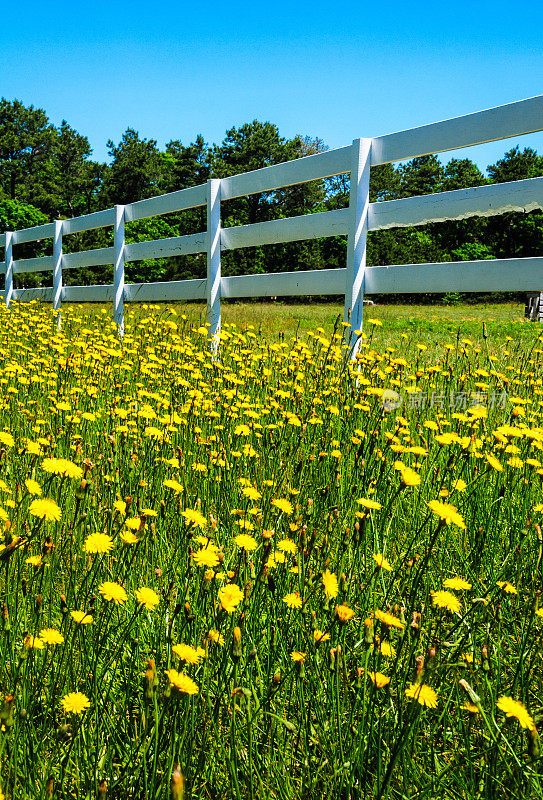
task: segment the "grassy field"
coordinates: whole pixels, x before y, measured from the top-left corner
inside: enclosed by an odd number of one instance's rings
[[[539,325],[524,323],[520,306],[369,307],[356,360],[346,358],[349,329],[337,322],[340,306],[225,305],[218,358],[210,356],[201,306],[192,305],[128,307],[124,342],[120,344],[108,308],[66,306],[59,333],[49,307],[16,304],[0,314],[0,711],[0,794],[11,800],[212,798],[304,800],[543,798],[540,732],[543,721],[543,533],[543,338]]]
[[[504,335],[531,336],[535,326],[523,320],[524,306],[520,304],[506,303],[449,306],[429,305],[399,305],[365,306],[365,320],[377,319],[383,323],[385,336],[392,338],[403,333],[432,340],[459,335],[482,338],[484,321],[489,337],[500,337]],[[343,319],[343,304],[288,304],[280,302],[268,303],[234,303],[222,302],[222,318],[225,323],[235,324],[240,331],[251,325],[266,336],[274,338],[280,333],[293,334],[297,332],[301,335],[320,326],[329,332],[338,318]],[[192,323],[205,324],[205,305],[197,303],[155,306],[157,313],[167,314],[167,309],[172,307],[185,314]],[[136,307],[136,314],[141,313],[141,307]]]

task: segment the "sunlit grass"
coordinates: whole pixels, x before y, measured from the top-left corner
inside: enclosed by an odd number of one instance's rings
[[[0,781],[7,798],[179,798],[242,798],[541,797],[539,728],[543,720],[543,614],[540,610],[543,500],[543,346],[538,325],[523,323],[519,307],[453,309],[369,308],[357,362],[349,362],[339,306],[225,306],[219,356],[211,357],[206,341],[202,309],[195,305],[127,307],[126,336],[120,344],[107,308],[66,307],[60,334],[48,307],[15,304],[0,316],[1,417],[0,422],[0,610],[4,610],[0,642]]]

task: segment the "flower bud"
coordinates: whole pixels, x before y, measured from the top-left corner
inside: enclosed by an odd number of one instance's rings
[[[154,659],[149,659],[147,665],[144,677],[144,700],[148,702],[152,700],[154,696],[154,690],[158,684],[158,680],[156,671],[156,667]]]
[[[481,653],[482,659],[481,667],[484,672],[490,672],[490,663],[488,657],[488,649],[486,645],[482,647]]]
[[[5,695],[0,708],[0,723],[7,731],[12,727],[13,723],[14,699],[15,699],[13,694],[10,693]]]
[[[241,641],[242,637],[240,628],[236,626],[233,631],[233,636],[231,650],[231,655],[232,659],[236,662],[241,658],[242,654],[242,650]]]
[[[369,645],[373,644],[374,638],[374,618],[369,617],[364,620],[365,634],[365,644]]]
[[[526,730],[528,749],[528,754],[532,760],[538,760],[541,756],[541,741],[536,727]]]
[[[461,679],[458,684],[465,690],[469,697],[471,702],[478,707],[481,703],[481,699],[476,693],[465,679]]]
[[[177,764],[174,769],[171,776],[170,791],[171,789],[171,800],[183,800],[184,794],[184,779],[179,764]]]

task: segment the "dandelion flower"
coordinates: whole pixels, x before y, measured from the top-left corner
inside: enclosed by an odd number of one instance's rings
[[[216,550],[207,547],[196,551],[198,552],[193,553],[193,559],[195,563],[199,566],[214,567],[219,564],[219,558]]]
[[[488,453],[485,453],[485,458],[487,462],[491,467],[497,471],[501,472],[503,471],[503,467],[499,460],[494,456]]]
[[[325,570],[322,576],[322,583],[324,588],[325,594],[328,599],[336,598],[339,590],[337,577],[333,572],[332,574],[329,570]]]
[[[113,507],[115,511],[124,516],[126,512],[127,504],[124,500],[119,499],[114,502]]]
[[[244,592],[235,584],[231,583],[226,585],[219,590],[218,594],[218,598],[223,609],[228,613],[233,613],[239,604],[244,598]]]
[[[135,544],[139,542],[139,538],[130,530],[122,530],[119,535],[122,541],[126,544]]]
[[[113,549],[113,539],[107,534],[98,532],[89,535],[86,539],[83,548],[86,553],[91,554],[103,554],[108,552]]]
[[[378,688],[382,688],[386,686],[390,682],[390,678],[382,673],[378,672],[370,672],[369,676],[374,685]]]
[[[94,621],[92,615],[82,610],[71,610],[70,614],[73,620],[78,624],[90,624]]]
[[[507,696],[501,696],[497,701],[496,706],[505,713],[507,717],[516,718],[523,728],[532,730],[536,727],[533,719],[523,704]]]
[[[459,438],[457,434],[453,432],[445,432],[447,433],[435,435],[435,439],[439,444],[444,445],[449,445],[458,441]]]
[[[135,595],[138,602],[141,605],[147,610],[153,610],[160,603],[160,597],[155,591],[147,587],[142,587],[135,591]]]
[[[370,510],[380,510],[382,507],[380,503],[376,501],[369,499],[365,498],[361,498],[356,501],[364,508]]]
[[[396,651],[394,647],[387,641],[382,641],[379,646],[380,652],[383,657],[388,658],[394,658],[396,655]]]
[[[323,642],[329,641],[330,639],[330,635],[318,629],[316,629],[313,634],[315,641],[317,645]]]
[[[210,629],[208,633],[208,639],[215,644],[224,645],[224,636],[220,632],[215,629]]]
[[[445,609],[453,613],[458,613],[461,609],[461,602],[455,595],[448,591],[438,591],[433,594],[432,599],[434,605],[439,608]]]
[[[8,432],[4,431],[0,431],[0,443],[1,443],[8,447],[13,447],[14,445],[14,440],[12,435]]]
[[[298,663],[302,663],[305,661],[306,653],[298,651],[292,651],[291,654],[291,660],[294,662]]]
[[[251,535],[247,534],[240,534],[235,537],[234,541],[238,547],[246,551],[251,551],[255,550],[258,546],[258,542]]]
[[[32,649],[40,649],[38,650],[44,649],[45,646],[43,641],[38,637],[34,637],[33,635],[27,634],[24,640],[24,644],[25,648]]]
[[[47,645],[51,645],[62,644],[64,641],[64,636],[57,630],[53,628],[47,628],[41,630],[39,636],[42,641]]]
[[[98,587],[100,594],[108,601],[112,601],[116,604],[123,604],[127,599],[127,595],[125,589],[119,584],[115,582],[105,581]]]
[[[197,665],[200,663],[201,659],[205,653],[201,648],[195,648],[189,645],[180,643],[172,646],[172,652],[182,660],[190,664]]]
[[[86,695],[80,692],[73,692],[64,696],[64,697],[61,701],[62,708],[66,713],[70,713],[76,715],[81,714],[82,712],[90,707],[90,702]]]
[[[401,479],[402,483],[406,486],[413,487],[420,485],[421,481],[421,477],[417,472],[412,469],[408,467],[404,467],[401,471]]]
[[[43,563],[42,556],[40,555],[34,555],[28,557],[25,562],[26,563],[32,566],[41,566]]]
[[[39,443],[34,442],[30,440],[27,440],[26,449],[29,454],[34,455],[38,455],[38,456],[42,454],[42,449]]]
[[[181,692],[190,695],[196,695],[199,691],[199,686],[186,674],[177,672],[175,669],[170,669],[165,671],[171,685]]]
[[[59,458],[45,458],[41,465],[44,470],[48,472],[66,477],[75,478],[79,479],[83,476],[83,472],[82,468],[67,459]]]
[[[187,509],[181,512],[181,514],[187,523],[191,525],[192,528],[198,527],[203,528],[207,527],[207,521],[205,517],[197,510]]]
[[[507,581],[497,581],[497,585],[507,594],[518,594],[516,587],[512,584]]]
[[[430,686],[423,684],[412,684],[405,690],[406,698],[415,699],[420,705],[431,708],[436,708],[438,704],[438,698],[436,692]]]
[[[405,624],[400,620],[394,616],[386,612],[376,609],[374,614],[376,618],[387,626],[397,628],[401,630],[405,628]]]
[[[165,437],[165,431],[153,426],[146,426],[144,430],[144,436],[153,440],[159,440]]]
[[[462,529],[466,528],[463,518],[458,512],[455,506],[447,503],[443,503],[437,500],[430,500],[427,504],[430,509],[448,524],[453,524]]]
[[[293,540],[289,539],[283,539],[278,542],[277,548],[281,551],[292,554],[296,553],[298,548],[296,544]]]
[[[291,503],[286,499],[273,499],[271,502],[272,505],[277,508],[281,511],[290,516],[293,512],[293,507]]]
[[[255,501],[259,500],[262,496],[260,492],[255,488],[251,486],[245,486],[242,491],[243,495],[249,499]]]
[[[54,500],[47,498],[37,499],[30,504],[29,509],[30,514],[46,521],[46,522],[57,521],[61,520],[62,513],[60,508]]]
[[[292,592],[294,593],[289,593],[283,598],[283,602],[290,608],[298,609],[302,608],[302,598],[298,592]]]
[[[237,526],[244,530],[254,530],[254,524],[250,520],[246,519],[240,519],[236,521]],[[255,508],[250,509],[249,513],[258,512]]]
[[[453,577],[443,581],[443,586],[448,589],[458,590],[460,591],[464,590],[469,591],[472,587],[472,585],[463,579],[459,577]]]
[[[163,485],[173,490],[177,494],[182,493],[184,486],[177,481],[173,479],[167,479],[163,481]]]
[[[388,561],[382,554],[373,554],[373,558],[378,567],[387,571],[392,571],[392,567]]]
[[[32,479],[26,479],[25,484],[26,488],[29,494],[36,496],[41,496],[42,492],[41,486],[38,483],[38,482]]]
[[[347,606],[342,604],[337,606],[335,610],[338,618],[341,623],[346,623],[355,616],[355,612]]]

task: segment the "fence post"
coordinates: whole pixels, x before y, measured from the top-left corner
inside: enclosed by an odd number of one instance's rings
[[[5,297],[4,297],[6,308],[8,308],[10,304],[13,291],[13,232],[7,230],[5,233]]]
[[[363,313],[364,278],[366,262],[366,247],[368,227],[370,165],[371,157],[371,139],[361,138],[353,140],[350,179],[350,193],[349,208],[350,218],[347,248],[347,264],[344,321],[350,321],[349,358],[355,358],[360,340],[354,332],[362,329]]]
[[[220,210],[220,195],[221,181],[217,179],[208,179],[207,184],[207,275],[206,289],[208,334],[208,339],[213,340],[220,330],[221,320],[221,263],[220,240],[221,225]],[[216,341],[211,349],[217,350]]]
[[[62,288],[62,250],[63,244],[62,240],[63,224],[61,220],[55,220],[54,225],[53,248],[53,311],[57,312],[56,317],[57,328],[60,330],[61,326],[61,310]]]
[[[125,266],[124,250],[125,242],[125,234],[124,205],[115,205],[114,230],[114,320],[117,326],[118,337],[122,340],[124,336],[124,302]]]

